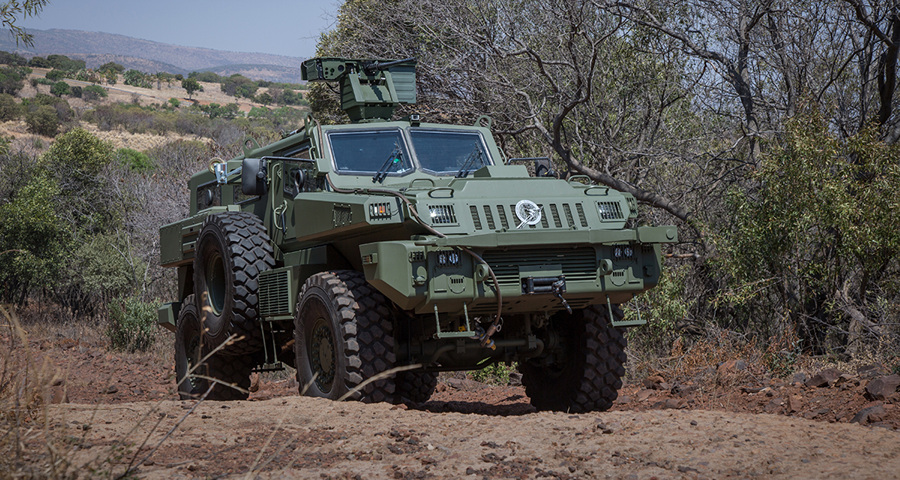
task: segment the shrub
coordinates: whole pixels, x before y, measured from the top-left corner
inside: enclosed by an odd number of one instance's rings
[[[5,121],[14,120],[20,117],[22,111],[21,106],[17,103],[12,95],[6,94],[0,94],[0,120]]]
[[[157,314],[156,309],[156,304],[144,302],[134,297],[116,298],[108,305],[109,315],[109,326],[107,332],[112,348],[130,352],[145,351],[151,347],[155,340],[155,334],[157,330],[156,321]]]
[[[29,131],[36,134],[47,136],[55,136],[58,132],[61,123],[56,111],[52,106],[46,105],[41,105],[33,110],[28,112],[25,120]]]
[[[51,80],[55,82],[65,78],[65,74],[64,72],[60,70],[55,69],[46,73],[45,76],[46,79]]]
[[[14,95],[24,87],[24,81],[26,74],[22,67],[6,67],[4,68],[0,68],[0,93],[5,93]]]
[[[96,100],[100,98],[106,98],[108,95],[107,91],[102,87],[98,85],[91,85],[83,88],[82,97],[86,100]]]
[[[141,173],[152,170],[155,166],[149,156],[142,152],[128,148],[120,148],[115,152],[115,156],[118,161],[133,171]]]
[[[51,93],[56,96],[60,97],[64,95],[69,95],[71,92],[71,88],[65,81],[60,81],[56,83],[51,87]]]
[[[498,385],[508,385],[510,380],[510,374],[516,371],[517,365],[515,362],[509,364],[502,362],[490,364],[485,369],[470,371],[468,374],[473,380],[487,384]]]
[[[83,94],[83,88],[80,86],[71,86],[71,91],[70,95],[75,98],[82,98]]]
[[[176,98],[173,97],[168,100],[168,102],[171,106],[175,108],[179,107],[181,102]]]

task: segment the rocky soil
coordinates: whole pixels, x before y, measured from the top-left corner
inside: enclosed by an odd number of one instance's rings
[[[521,385],[490,386],[462,378],[444,377],[430,401],[419,405],[367,405],[298,397],[296,383],[286,375],[263,377],[249,401],[224,403],[175,400],[173,369],[164,354],[127,355],[109,352],[101,342],[52,336],[30,341],[33,354],[58,367],[61,378],[52,389],[51,430],[67,439],[77,464],[95,473],[123,473],[130,466],[140,478],[206,478],[248,474],[262,478],[302,477],[307,478],[719,478],[896,478],[900,469],[900,378],[876,363],[849,371],[825,369],[784,379],[758,378],[743,360],[731,360],[687,378],[669,379],[656,375],[626,384],[611,412],[576,415],[533,411]]]

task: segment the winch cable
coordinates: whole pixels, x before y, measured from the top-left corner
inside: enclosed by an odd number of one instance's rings
[[[325,178],[329,186],[334,192],[344,194],[382,194],[397,197],[406,204],[413,217],[417,220],[419,224],[432,234],[440,238],[447,238],[447,236],[426,223],[422,219],[412,201],[402,192],[385,189],[361,188],[343,189],[335,186],[330,177],[327,173]],[[489,264],[479,255],[467,247],[456,247],[459,248],[487,267],[488,273],[492,279],[497,298],[497,310],[496,317],[484,334],[479,337],[482,346],[487,347],[494,347],[491,338],[496,332],[500,330],[502,323],[502,295],[497,277]]]

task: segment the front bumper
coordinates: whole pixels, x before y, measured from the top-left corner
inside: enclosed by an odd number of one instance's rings
[[[661,244],[678,241],[675,227],[641,227],[637,229],[569,231],[512,231],[448,237],[419,237],[406,241],[378,242],[360,245],[366,279],[401,308],[418,314],[433,313],[436,307],[441,313],[482,315],[496,312],[496,293],[492,279],[480,262],[462,249],[469,249],[485,260],[497,277],[503,299],[503,312],[508,314],[559,310],[564,308],[557,295],[547,292],[529,293],[528,279],[565,278],[564,298],[574,308],[583,308],[591,304],[622,303],[657,284],[660,276]]]

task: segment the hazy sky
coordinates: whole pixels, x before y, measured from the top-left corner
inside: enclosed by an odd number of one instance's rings
[[[57,28],[112,33],[183,46],[202,47],[241,52],[257,52],[302,57],[313,56],[319,34],[329,29],[333,22],[341,0],[179,0],[51,0],[39,17],[30,18],[19,23],[26,28],[48,29]]]

